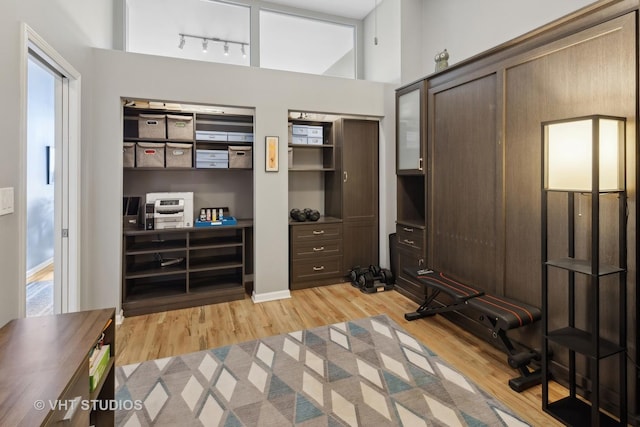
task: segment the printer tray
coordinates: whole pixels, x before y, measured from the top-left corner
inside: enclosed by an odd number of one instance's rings
[[[194,224],[196,228],[197,227],[211,227],[229,225],[237,225],[237,220],[233,217],[224,217],[220,220],[212,221],[204,221],[196,220]]]

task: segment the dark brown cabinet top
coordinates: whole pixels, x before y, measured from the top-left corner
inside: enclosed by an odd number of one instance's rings
[[[57,399],[64,395],[79,367],[87,360],[89,351],[96,343],[109,321],[113,319],[114,308],[12,320],[0,329],[0,426],[38,426],[47,421],[51,411],[51,405],[55,405]],[[86,372],[88,390],[90,373]],[[43,403],[43,409],[36,408]]]

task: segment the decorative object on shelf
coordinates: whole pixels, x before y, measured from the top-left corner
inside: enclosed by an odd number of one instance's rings
[[[315,222],[319,220],[321,215],[319,211],[315,209],[308,208],[300,209],[295,208],[290,210],[290,215],[291,219],[297,222],[303,222],[308,221]]]
[[[275,136],[267,136],[265,139],[265,156],[266,160],[265,169],[268,172],[278,172],[278,147],[279,137]]]
[[[437,53],[434,58],[436,64],[435,69],[436,72],[448,68],[448,64],[449,54],[446,48],[442,51]]]
[[[625,179],[625,118],[600,115],[593,115],[542,123],[543,162],[541,208],[542,288],[543,355],[549,355],[559,348],[568,358],[568,395],[551,402],[548,383],[552,377],[550,356],[542,358],[542,409],[567,425],[627,425],[627,264],[626,186]],[[611,381],[601,388],[601,378],[611,378],[618,389],[617,420],[603,411],[600,401],[603,389],[611,386]],[[559,217],[566,227],[566,241],[548,228],[551,214]],[[589,219],[580,219],[581,213],[576,207],[576,198],[590,197]],[[617,358],[617,372],[606,368],[606,376],[601,374],[600,361]],[[612,313],[601,313],[601,293],[618,296],[607,299]],[[566,306],[560,310],[552,310],[558,296],[566,295]],[[550,193],[566,193],[565,206],[559,206],[560,197]],[[578,398],[577,391],[581,387],[584,395]],[[582,318],[584,311],[589,319],[586,323]],[[578,372],[581,365],[588,372]],[[565,253],[564,257],[556,258],[561,251]]]

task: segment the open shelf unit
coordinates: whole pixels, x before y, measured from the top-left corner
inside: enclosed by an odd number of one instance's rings
[[[245,258],[247,239],[247,230],[252,227],[252,220],[239,220],[237,225],[216,227],[160,230],[133,230],[124,232],[123,249],[123,310],[125,315],[136,315],[158,311],[158,307],[164,308],[170,306],[176,308],[221,302],[244,298],[246,277]],[[161,259],[165,261],[180,259],[178,263],[165,266],[161,266]]]
[[[288,142],[289,160],[289,171],[302,172],[326,172],[335,170],[335,154],[332,130],[333,122],[326,122],[311,120],[289,120],[289,138]],[[299,140],[294,138],[292,126],[309,126],[322,128],[322,144],[300,143],[295,142]],[[307,141],[303,137],[302,141]]]

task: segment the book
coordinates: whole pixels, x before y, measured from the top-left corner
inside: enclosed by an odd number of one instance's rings
[[[105,371],[111,357],[110,352],[110,345],[104,345],[98,350],[94,351],[95,357],[92,353],[92,357],[90,359],[89,373],[90,385],[90,391],[93,392],[96,388]]]

